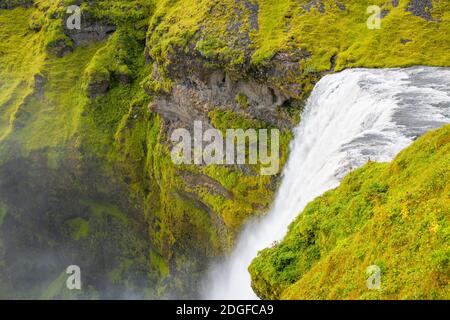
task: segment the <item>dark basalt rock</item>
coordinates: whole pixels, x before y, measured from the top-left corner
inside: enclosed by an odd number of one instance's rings
[[[42,74],[35,74],[34,77],[35,82],[34,83],[34,89],[36,96],[40,99],[42,99],[44,95],[44,88],[46,80]]]
[[[407,12],[411,12],[414,15],[422,18],[428,21],[432,21],[434,19],[433,18],[430,12],[433,6],[432,4],[432,0],[411,0],[406,9]]]
[[[386,17],[390,12],[389,10],[385,9],[380,13],[380,18],[382,19]]]
[[[281,128],[289,127],[290,122],[277,111],[290,96],[283,94],[275,87],[249,77],[245,79],[234,79],[222,70],[209,70],[203,71],[201,66],[196,68],[186,66],[182,68],[178,66],[182,70],[192,70],[189,76],[185,75],[183,80],[175,72],[171,74],[178,80],[174,85],[171,94],[162,94],[155,98],[149,109],[161,115],[168,123],[169,133],[181,125],[185,128],[190,128],[195,120],[201,120],[205,126],[209,124],[207,113],[216,109],[244,112],[251,118],[258,119]],[[276,77],[280,71],[284,76],[284,72],[289,73],[290,68],[298,67],[298,62],[285,61],[281,55],[278,62],[273,61],[274,69],[270,68],[269,73]],[[239,94],[244,94],[248,99],[249,106],[244,109],[236,103],[235,97]],[[278,64],[284,65],[288,69],[275,68]],[[154,77],[159,77],[155,72]]]
[[[336,0],[335,2],[337,7],[342,11],[345,11],[346,9],[346,8],[345,4],[342,3]]]
[[[75,46],[83,45],[87,45],[93,42],[101,41],[105,39],[116,30],[116,26],[107,21],[95,19],[87,13],[83,13],[81,17],[81,26],[80,30],[75,29],[71,30],[67,29],[67,25],[64,25],[65,30],[65,34],[72,40]],[[63,20],[66,21],[66,19]]]
[[[96,97],[101,96],[107,93],[109,89],[110,85],[110,84],[109,80],[105,79],[97,81],[96,81],[89,83],[88,90],[88,95],[91,99],[95,99]]]
[[[325,4],[324,6],[323,0],[310,0],[304,7],[305,10],[309,12],[311,11],[312,7],[316,7],[316,9],[318,9],[320,13],[325,13]]]
[[[70,42],[70,40],[66,38],[64,39],[59,39],[49,44],[47,50],[50,54],[53,54],[60,58],[65,56],[65,55],[70,53],[74,50],[73,49],[72,45],[68,42]]]
[[[401,39],[400,42],[402,44],[406,44],[412,42],[412,40],[408,39]]]
[[[12,9],[20,6],[28,8],[34,5],[34,0],[4,0],[0,1],[0,9]]]
[[[194,187],[200,186],[208,189],[211,194],[221,196],[227,199],[232,199],[233,197],[232,193],[221,185],[218,181],[204,174],[199,173],[197,174],[192,172],[186,171],[179,171],[180,175],[183,179],[189,186]]]

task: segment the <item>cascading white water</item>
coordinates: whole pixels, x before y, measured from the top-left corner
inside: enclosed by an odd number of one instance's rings
[[[361,166],[369,160],[382,162],[389,161],[400,151],[411,143],[419,135],[450,122],[450,68],[415,67],[406,69],[355,69],[324,77],[316,86],[303,113],[301,124],[295,130],[295,137],[291,145],[291,153],[284,171],[281,185],[269,214],[262,218],[249,222],[244,228],[231,255],[211,268],[205,278],[202,293],[205,299],[253,299],[257,298],[251,288],[250,279],[247,268],[259,251],[282,239],[286,233],[288,226],[310,201],[330,189],[337,187],[340,181],[348,172]]]

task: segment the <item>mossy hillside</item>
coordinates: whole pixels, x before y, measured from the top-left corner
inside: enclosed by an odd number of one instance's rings
[[[449,225],[450,125],[423,136],[403,152],[390,164],[371,163],[348,175],[337,189],[328,192],[310,203],[299,217],[292,223],[284,240],[272,248],[261,251],[249,268],[252,278],[252,287],[261,298],[276,299],[448,299],[450,294],[448,285],[450,253],[448,249]],[[366,267],[377,264],[381,270],[381,290],[368,290],[366,284]]]
[[[170,94],[174,83],[186,81],[190,76],[220,69],[225,71],[232,80],[254,78],[259,82],[265,82],[291,98],[278,109],[291,113],[294,124],[301,106],[322,74],[330,71],[359,66],[378,67],[405,66],[414,64],[449,65],[448,50],[443,49],[450,44],[444,31],[448,25],[445,4],[439,2],[433,6],[434,21],[427,21],[406,11],[409,1],[401,1],[399,6],[394,7],[390,1],[379,1],[371,4],[380,5],[382,10],[389,10],[389,14],[382,19],[382,28],[378,30],[369,30],[366,23],[369,16],[366,12],[368,5],[366,1],[344,1],[345,10],[336,5],[336,1],[323,1],[325,10],[321,12],[314,5],[308,12],[307,8],[308,1],[156,1],[147,36],[147,51],[150,61],[155,63],[158,71],[153,70],[143,83],[148,92]],[[236,228],[252,214],[265,211],[273,196],[273,190],[265,177],[252,177],[232,168],[218,168],[211,166],[202,171],[223,184],[236,196],[233,201],[212,195],[202,188],[195,188],[202,199],[224,218],[227,225]],[[222,122],[222,128],[231,127],[234,118],[248,119],[256,123],[261,121],[238,112],[227,111],[221,113],[223,120],[216,116],[210,119],[214,122]],[[233,99],[244,111],[248,106],[248,99],[241,93]],[[234,123],[244,128],[248,121]],[[242,197],[250,199],[252,203],[241,202]],[[281,72],[278,67],[289,69]],[[289,58],[280,58],[283,53]],[[288,137],[283,144],[288,144]]]
[[[367,26],[369,4],[366,0],[350,1],[340,1],[341,7],[331,0],[317,1],[323,4],[323,10],[319,10],[320,5],[311,6],[308,0],[294,1],[289,0],[283,1],[268,0],[254,1],[156,1],[156,8],[151,19],[148,40],[151,55],[163,65],[169,61],[174,49],[195,50],[211,61],[216,61],[227,67],[244,64],[246,49],[251,49],[251,62],[255,64],[267,63],[276,53],[294,51],[300,48],[308,51],[312,56],[307,60],[309,67],[317,71],[329,70],[331,57],[337,54],[336,71],[349,67],[395,67],[425,64],[441,66],[448,65],[449,57],[447,49],[450,41],[448,34],[450,19],[448,14],[450,7],[447,1],[434,1],[430,12],[434,20],[428,21],[407,11],[410,0],[400,0],[398,6],[394,6],[392,1],[380,0],[369,3],[389,12],[382,20],[380,30],[370,30]],[[249,34],[250,42],[237,39],[237,34],[243,35]],[[402,39],[412,41],[407,44],[402,43]],[[257,12],[257,16],[251,16],[253,10]]]
[[[150,129],[150,133],[147,140],[149,153],[146,158],[146,169],[150,179],[149,192],[146,196],[146,210],[150,223],[149,235],[162,257],[171,262],[172,272],[177,273],[187,282],[175,284],[179,292],[185,286],[194,283],[196,278],[200,276],[207,258],[216,257],[228,247],[228,236],[214,224],[214,216],[218,214],[214,212],[198,199],[198,195],[188,187],[179,175],[179,169],[173,165],[168,147],[164,142],[166,138],[161,126],[162,122],[157,118],[158,122],[154,123]]]
[[[187,289],[194,290],[194,286],[189,284],[189,280],[194,281],[196,273],[200,274],[207,257],[215,257],[225,250],[224,246],[211,222],[211,218],[203,207],[199,207],[195,199],[186,198],[184,183],[178,176],[177,169],[172,162],[166,136],[163,127],[163,123],[159,117],[150,113],[147,108],[149,98],[139,87],[140,78],[138,77],[131,86],[122,84],[112,87],[105,96],[96,98],[86,117],[85,138],[81,144],[86,152],[85,157],[101,158],[101,162],[109,174],[115,174],[126,183],[131,191],[129,201],[141,210],[148,224],[148,236],[153,245],[152,261],[157,262],[162,287],[156,286],[162,295],[165,291],[182,292]],[[172,283],[165,278],[177,276],[185,280]],[[192,268],[179,275],[179,270],[186,269],[187,264]],[[168,270],[169,261],[172,267]]]
[[[370,5],[379,5],[382,10],[389,10],[389,14],[383,18],[381,30],[369,30],[367,26],[367,1],[343,1],[344,9],[333,1],[323,1],[323,13],[316,5],[307,10],[309,1],[185,1],[155,1],[155,6],[150,19],[146,45],[149,60],[155,63],[158,72],[152,71],[143,83],[148,92],[170,94],[173,85],[206,70],[224,70],[232,79],[255,78],[277,88],[294,100],[282,105],[279,109],[298,109],[293,114],[294,119],[300,106],[322,74],[330,71],[359,66],[372,67],[383,67],[406,66],[415,64],[438,65],[448,65],[450,60],[446,48],[450,43],[445,31],[449,24],[447,3],[435,2],[432,12],[434,21],[427,21],[406,11],[409,1],[402,1],[395,7],[391,1],[377,1]],[[248,205],[233,207],[230,200],[209,196],[206,202],[223,214],[228,225],[238,226],[253,213]],[[246,178],[254,186],[265,186],[269,184],[259,182],[260,178],[254,179],[234,170],[209,167],[205,172],[210,176],[234,188],[230,181],[237,180],[242,187]],[[247,199],[259,198],[264,199],[256,206],[264,208],[274,193],[270,189],[263,195],[259,192],[248,192]],[[238,94],[234,99],[244,111],[248,106],[245,96]],[[286,72],[272,71],[278,63],[289,66]],[[289,58],[279,63],[280,54],[286,54]],[[227,117],[223,127],[230,127]],[[240,196],[247,192],[240,190]],[[229,213],[236,208],[235,213]]]
[[[161,162],[160,164],[147,165],[149,172],[160,172],[156,177],[162,190],[175,190],[175,193],[186,192],[195,198],[195,202],[204,210],[212,212],[223,221],[224,225],[228,230],[222,237],[222,243],[226,239],[226,244],[221,244],[222,250],[226,250],[233,244],[233,234],[238,231],[240,226],[251,217],[258,214],[263,214],[268,210],[277,185],[277,176],[265,176],[260,174],[262,164],[240,166],[236,165],[207,165],[203,166],[191,165],[181,165],[174,166],[170,159],[170,152],[164,132],[160,132],[155,145],[148,146],[148,150],[153,150],[153,154],[149,153],[149,159]],[[212,126],[224,133],[229,129],[240,129],[244,130],[251,129],[277,129],[260,120],[256,120],[244,113],[229,110],[225,111],[217,109],[208,113]],[[289,130],[283,129],[280,135],[280,153],[279,174],[287,159],[289,143],[293,137]],[[205,175],[213,180],[212,184],[219,184],[221,191],[215,192],[211,187],[200,182],[188,182],[183,178],[186,174],[193,177]],[[162,188],[161,182],[167,174],[167,184]],[[269,133],[268,146],[272,144]],[[200,181],[202,177],[197,177]]]
[[[207,189],[200,190],[201,197],[206,203],[210,203],[216,212],[220,213],[224,219],[225,224],[231,228],[236,229],[250,217],[256,214],[264,214],[269,207],[277,185],[277,181],[276,176],[268,176],[260,175],[262,164],[258,162],[256,165],[247,165],[245,171],[237,166],[229,166],[211,165],[204,167],[201,171],[219,182],[228,190],[232,193],[233,197],[228,199],[211,195]],[[260,120],[255,120],[243,113],[228,111],[214,110],[209,113],[209,117],[213,126],[222,132],[224,137],[227,129],[240,129],[244,130],[252,129],[256,130],[263,129],[269,130],[268,138],[268,146],[271,146],[272,142],[270,138],[270,130],[274,128]],[[280,151],[280,171],[287,159],[289,143],[292,138],[291,132],[287,130],[283,130],[280,134],[280,139],[279,143]],[[246,155],[248,160],[248,151]]]
[[[233,235],[246,220],[257,214],[264,214],[269,208],[277,183],[276,176],[266,176],[260,175],[261,164],[240,166],[234,165],[209,165],[201,166],[191,165],[173,166],[169,158],[169,149],[163,148],[168,161],[164,162],[164,172],[170,172],[169,178],[172,182],[165,187],[170,190],[176,188],[177,192],[181,191],[186,192],[198,198],[200,206],[206,205],[206,211],[210,211],[222,219],[225,227],[230,231],[224,236],[226,241],[222,246],[221,250],[227,250],[233,244]],[[224,134],[227,129],[270,129],[275,129],[262,121],[253,119],[245,114],[232,111],[224,111],[216,109],[208,114],[212,125]],[[290,130],[283,130],[280,136],[280,172],[287,158],[288,145],[292,137]],[[191,183],[184,181],[183,177],[179,178],[179,174],[197,177],[200,181],[202,175],[212,178],[213,184],[219,184],[219,191],[211,190],[211,186],[200,183]],[[152,145],[151,150],[161,150]],[[272,144],[269,134],[268,146]],[[165,137],[160,141],[165,141]],[[159,163],[158,168],[162,167]],[[215,227],[224,228],[216,225]]]
[[[109,44],[98,51],[85,72],[85,89],[89,91],[90,82],[111,81],[111,87],[106,96],[95,98],[90,108],[85,123],[85,139],[83,145],[84,150],[91,149],[94,156],[107,154],[108,163],[116,163],[114,170],[120,172],[126,182],[131,188],[136,199],[146,199],[144,213],[151,225],[150,236],[161,254],[168,261],[174,257],[173,246],[181,246],[180,250],[185,252],[183,260],[187,260],[198,250],[200,256],[214,256],[225,250],[224,246],[218,238],[217,232],[211,225],[211,219],[203,208],[199,208],[195,200],[186,199],[183,194],[190,191],[178,176],[177,170],[170,159],[170,153],[166,143],[167,139],[164,132],[160,118],[148,112],[146,108],[150,98],[140,89],[139,84],[148,67],[143,64],[144,53],[139,43],[130,42],[130,33],[120,29],[108,40]],[[193,237],[192,241],[186,241],[185,237],[187,233],[209,238],[199,240]],[[134,77],[132,86],[123,84],[123,69],[126,77]],[[132,37],[140,40],[141,32]],[[138,65],[133,65],[133,61],[139,61]],[[116,147],[110,148],[110,143]],[[134,51],[133,47],[141,51]],[[101,145],[105,149],[98,149]],[[127,60],[131,61],[131,67]],[[192,231],[186,231],[185,227]],[[199,242],[205,246],[199,246]]]
[[[0,203],[0,227],[2,226],[4,219],[7,213],[7,207],[4,203]],[[0,267],[4,268],[4,245],[2,240],[0,238]]]
[[[129,112],[129,96],[121,100],[117,99],[118,92],[139,98],[131,90],[137,86],[117,82],[114,68],[111,73],[111,87],[117,88],[109,98],[105,96],[103,101],[117,101],[108,109],[97,110],[97,114],[93,115],[94,108],[101,103],[89,99],[84,84],[90,76],[82,71],[98,62],[94,59],[100,50],[113,45],[119,56],[121,40],[114,37],[104,42],[76,48],[61,59],[46,49],[44,44],[47,33],[46,28],[29,30],[27,26],[35,10],[18,8],[0,12],[2,25],[5,29],[1,60],[5,68],[1,68],[2,76],[1,107],[5,112],[2,145],[2,198],[8,206],[2,224],[2,252],[9,253],[2,259],[1,296],[11,298],[11,293],[15,291],[15,297],[69,297],[62,292],[55,295],[54,286],[50,284],[67,266],[75,261],[80,264],[85,273],[84,283],[104,297],[117,297],[129,291],[135,296],[155,296],[155,290],[143,294],[142,287],[156,288],[161,266],[151,264],[150,254],[152,249],[145,228],[145,222],[138,212],[136,204],[130,205],[132,192],[119,178],[114,176],[111,163],[102,162],[111,151],[114,128],[118,129],[121,118]],[[37,276],[33,281],[26,281],[29,270],[23,266],[29,264],[43,265],[32,270]],[[134,61],[136,57],[131,51],[136,47],[131,40],[123,46],[128,49],[127,58]],[[50,259],[51,265],[36,264],[43,257]],[[144,99],[139,107],[146,108]],[[133,71],[133,63],[126,64]],[[93,117],[97,123],[91,127]],[[112,213],[123,212],[120,217]],[[106,259],[101,257],[109,250]],[[143,54],[139,55],[142,66]],[[110,244],[109,249],[105,247],[105,242]],[[29,255],[30,247],[34,253]],[[109,140],[104,135],[112,136]],[[42,228],[38,233],[35,228]]]
[[[0,17],[0,23],[2,27],[2,31],[0,35],[0,86],[1,90],[0,101],[1,110],[0,121],[0,139],[4,139],[13,129],[13,124],[17,112],[20,108],[27,96],[31,94],[34,83],[33,76],[39,73],[43,60],[43,56],[37,47],[40,36],[29,32],[28,25],[28,20],[32,12],[30,9],[18,8],[14,10],[2,10]]]
[[[261,2],[260,11],[260,31],[256,34],[254,39],[257,49],[252,58],[257,62],[263,62],[271,58],[274,52],[288,50],[299,45],[303,49],[308,50],[311,54],[311,58],[308,62],[311,67],[319,71],[329,69],[331,57],[336,54],[336,70],[340,70],[350,67],[381,67],[406,66],[428,64],[441,66],[448,65],[449,58],[447,50],[450,40],[446,31],[449,27],[449,3],[445,1],[433,1],[433,7],[431,11],[434,21],[427,21],[420,17],[415,16],[406,10],[410,3],[408,0],[400,1],[396,8],[391,1],[373,1],[369,3],[365,1],[339,1],[345,6],[345,10],[341,10],[335,1],[321,1],[325,12],[320,12],[320,8],[312,6],[309,13],[304,9],[308,1],[286,1],[280,2],[269,0]],[[388,14],[382,19],[380,30],[370,30],[367,26],[368,15],[367,10],[369,5],[378,5],[383,10],[389,10]],[[402,43],[402,39],[412,40],[406,45]]]
[[[121,295],[119,288],[136,296],[154,297],[168,293],[183,296],[192,295],[195,288],[195,273],[199,278],[208,258],[219,255],[229,244],[231,238],[226,235],[219,235],[204,207],[200,207],[195,198],[186,198],[182,183],[171,161],[161,120],[158,116],[149,113],[147,106],[151,98],[139,87],[147,68],[144,63],[143,26],[136,22],[137,30],[121,23],[113,35],[101,42],[81,47],[74,47],[62,57],[42,43],[48,40],[48,31],[45,27],[28,30],[27,23],[35,20],[37,11],[17,9],[0,13],[11,26],[22,17],[24,32],[36,38],[31,51],[43,61],[34,72],[11,74],[26,77],[27,91],[20,92],[14,89],[14,94],[26,98],[17,116],[12,119],[11,130],[2,142],[4,167],[3,175],[20,159],[29,164],[25,172],[31,171],[34,178],[21,177],[28,185],[22,191],[37,196],[35,188],[42,189],[46,198],[51,195],[51,205],[60,208],[65,205],[64,213],[59,217],[53,209],[46,214],[49,232],[58,236],[46,234],[39,237],[40,252],[52,251],[54,246],[65,249],[68,255],[85,262],[82,267],[89,276],[86,285],[92,287],[98,297]],[[29,289],[17,290],[17,296],[28,297],[68,297],[54,280],[64,267],[64,262],[55,258],[55,265],[45,270],[37,270],[47,273]],[[17,222],[26,219],[27,211],[8,194],[3,194],[3,199],[13,207],[6,216],[20,218],[9,220],[5,228],[16,227],[18,237],[27,236],[33,231]],[[100,263],[100,252],[96,249],[104,241],[121,249],[111,253],[106,259],[106,265]],[[95,92],[94,98],[90,89],[99,81],[108,83],[107,92]],[[31,200],[34,213],[49,210],[44,202],[41,208]],[[21,241],[23,249],[32,244],[13,235],[10,241]],[[123,238],[109,235],[110,239],[99,240],[112,232],[123,234]],[[11,281],[20,283],[24,273],[20,272]],[[11,49],[5,59],[21,54]],[[9,291],[6,279],[2,286],[5,294]],[[34,169],[36,160],[45,168]],[[74,175],[75,179],[63,180],[66,175]],[[35,74],[39,75],[39,85],[36,84]],[[15,261],[7,260],[6,265],[13,265]],[[110,288],[111,294],[104,291],[105,286]],[[122,212],[120,216],[111,213]],[[55,179],[59,174],[62,180]],[[79,252],[90,255],[86,257]]]
[[[115,163],[114,170],[125,181],[132,191],[131,199],[142,204],[142,212],[148,224],[148,236],[151,240],[153,248],[152,259],[160,267],[161,285],[158,289],[162,294],[168,291],[172,294],[180,294],[188,292],[194,294],[196,280],[200,275],[208,259],[220,255],[230,246],[231,234],[219,229],[214,221],[219,219],[220,212],[214,212],[199,200],[197,192],[185,184],[179,173],[182,168],[175,166],[171,159],[170,151],[163,120],[157,115],[149,112],[147,107],[148,97],[142,91],[129,95],[135,98],[131,101],[122,100],[129,109],[127,113],[117,122],[118,126],[113,136],[113,142],[114,148],[108,152],[109,162]],[[112,89],[105,98],[99,99],[105,99],[116,90]],[[109,106],[108,102],[100,105]]]
[[[32,153],[30,158],[17,157],[1,166],[2,188],[0,196],[8,205],[0,233],[6,254],[3,261],[4,265],[0,274],[1,296],[6,298],[11,297],[31,298],[41,296],[47,289],[47,285],[71,264],[79,264],[83,273],[83,286],[95,288],[101,297],[119,297],[124,292],[132,292],[137,296],[142,296],[142,287],[156,288],[158,277],[158,267],[150,264],[151,244],[146,236],[145,223],[137,210],[123,203],[122,198],[127,195],[127,190],[119,185],[119,181],[114,181],[99,174],[95,167],[90,172],[86,167],[79,173],[72,165],[80,166],[80,162],[67,159],[59,161],[57,169],[48,167],[46,153],[41,151]],[[108,276],[118,269],[123,276],[119,281]],[[124,261],[134,261],[127,269],[122,268]]]

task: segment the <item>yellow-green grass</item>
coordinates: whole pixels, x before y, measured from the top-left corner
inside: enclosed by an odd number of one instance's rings
[[[246,46],[236,42],[235,35],[229,28],[236,18],[236,12],[240,13],[242,21],[238,32],[250,34],[252,56],[251,61],[254,65],[265,64],[278,52],[292,52],[301,48],[312,54],[307,61],[309,70],[322,71],[330,69],[332,56],[337,55],[336,70],[352,67],[398,67],[425,64],[439,66],[446,66],[450,64],[450,3],[446,1],[433,1],[432,15],[435,20],[427,21],[406,11],[409,0],[400,0],[399,5],[394,7],[391,1],[383,0],[370,1],[362,0],[342,0],[346,10],[339,9],[334,0],[324,0],[324,14],[313,6],[309,12],[304,9],[310,0],[285,0],[281,1],[271,0],[249,1],[250,4],[258,5],[258,29],[250,28],[249,13],[240,2],[230,1],[198,1],[194,0],[166,1],[156,1],[156,9],[150,23],[149,44],[152,56],[163,65],[175,47],[190,51],[189,40],[195,43],[194,48],[207,58],[220,61],[227,67],[234,63],[243,63],[239,50],[244,51]],[[381,9],[391,11],[381,22],[381,28],[372,30],[366,25],[370,16],[367,12],[369,5],[378,5]],[[402,43],[403,39],[411,42]]]
[[[0,10],[0,25],[1,29],[0,38],[0,141],[4,140],[12,131],[16,113],[21,107],[25,103],[26,97],[32,93],[34,84],[34,75],[39,73],[43,62],[44,58],[36,44],[40,41],[39,36],[29,31],[28,21],[33,9],[18,8],[13,10]]]

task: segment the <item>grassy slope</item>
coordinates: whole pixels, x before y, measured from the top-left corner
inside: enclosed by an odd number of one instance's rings
[[[260,30],[255,36],[254,40],[258,48],[252,57],[255,62],[264,61],[270,58],[274,52],[285,50],[289,51],[298,46],[311,52],[312,57],[309,63],[312,68],[319,71],[329,69],[331,57],[337,53],[336,70],[342,70],[343,68],[363,66],[368,67],[406,66],[419,64],[448,65],[450,37],[446,31],[450,29],[450,4],[445,1],[434,1],[433,13],[437,20],[443,19],[440,24],[435,21],[429,22],[404,11],[410,1],[400,1],[399,7],[393,7],[391,1],[378,0],[370,2],[370,5],[378,5],[384,10],[390,10],[389,14],[383,19],[379,30],[368,30],[366,23],[369,16],[366,12],[368,5],[367,1],[339,1],[347,7],[343,12],[336,6],[335,1],[324,0],[326,14],[321,13],[314,6],[309,14],[301,9],[301,4],[305,5],[309,1],[285,1],[265,0],[261,1]],[[413,41],[405,45],[401,44],[401,39],[408,39]]]
[[[242,22],[235,27],[239,33],[248,33],[251,41],[250,50],[250,62],[255,65],[265,65],[278,52],[292,52],[299,49],[304,49],[311,53],[311,58],[306,60],[303,67],[310,71],[323,71],[331,68],[330,58],[337,53],[336,70],[341,70],[348,67],[389,67],[418,65],[422,64],[441,66],[448,65],[450,60],[450,36],[448,32],[450,28],[450,4],[446,1],[434,1],[432,12],[435,21],[427,21],[406,11],[409,0],[401,0],[398,7],[393,7],[391,1],[382,0],[372,1],[370,5],[378,5],[384,10],[390,10],[389,14],[383,19],[379,30],[368,30],[366,22],[369,16],[366,12],[368,6],[367,1],[357,0],[339,1],[346,6],[345,10],[339,9],[334,0],[324,0],[324,14],[313,6],[309,12],[304,9],[309,0],[296,1],[288,0],[281,1],[271,0],[249,1],[207,1],[186,0],[182,1],[157,1],[155,13],[150,22],[149,42],[152,56],[162,64],[167,63],[174,48],[181,47],[185,50],[194,50],[209,59],[220,61],[228,68],[245,64],[245,45],[235,37],[236,31],[230,31],[230,27],[239,13]],[[257,28],[252,28],[250,4],[257,7]],[[411,41],[405,44],[400,43],[402,39]]]
[[[450,253],[449,249],[450,229],[450,126],[446,126],[421,138],[403,152],[390,164],[371,163],[348,175],[337,189],[328,192],[310,203],[299,217],[292,223],[284,240],[272,248],[263,250],[251,264],[252,286],[261,298],[303,299],[450,299],[449,274]],[[381,290],[367,290],[365,269],[371,265],[378,265],[381,269]]]
[[[40,36],[29,33],[28,21],[31,11],[19,8],[19,9],[8,11],[3,11],[0,17],[0,24],[2,27],[2,32],[0,36],[0,87],[1,91],[0,102],[1,109],[0,122],[0,139],[3,140],[13,129],[13,122],[17,112],[27,95],[31,93],[33,82],[33,76],[38,73],[43,59],[36,45]]]

